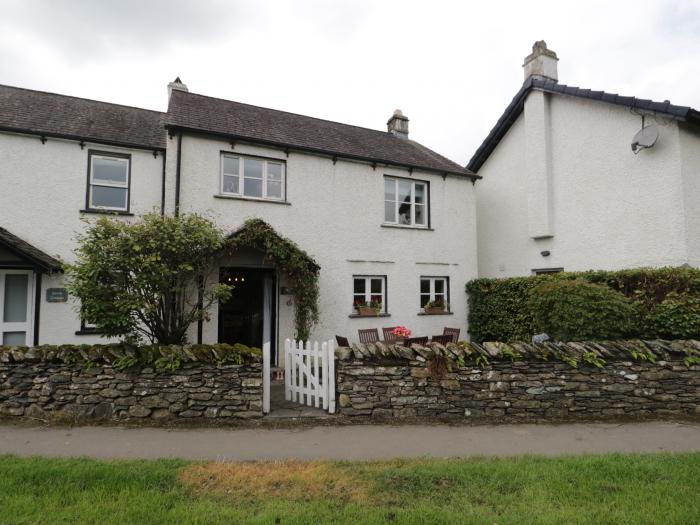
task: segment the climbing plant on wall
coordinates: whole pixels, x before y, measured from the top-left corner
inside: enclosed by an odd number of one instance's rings
[[[274,265],[278,270],[288,275],[295,303],[295,319],[296,339],[307,340],[314,325],[318,322],[319,314],[319,296],[318,273],[320,268],[312,258],[292,241],[280,235],[269,225],[261,219],[248,219],[241,228],[229,237],[229,250],[235,251],[245,247],[262,251],[266,260]]]

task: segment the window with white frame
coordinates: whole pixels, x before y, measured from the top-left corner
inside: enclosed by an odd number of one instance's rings
[[[445,311],[449,311],[449,277],[429,277],[425,276],[420,278],[420,308],[425,310],[429,308],[434,309],[441,309]]]
[[[357,309],[360,307],[369,307],[378,309],[379,313],[386,313],[386,276],[353,276],[353,308]]]
[[[285,162],[276,160],[230,154],[222,154],[221,161],[221,194],[226,195],[275,200],[284,200],[284,192]]]
[[[386,176],[384,180],[384,193],[385,211],[384,222],[388,224],[423,227],[428,227],[428,183],[426,182]]]
[[[87,204],[88,209],[123,211],[129,211],[130,162],[130,155],[90,151],[89,158]]]

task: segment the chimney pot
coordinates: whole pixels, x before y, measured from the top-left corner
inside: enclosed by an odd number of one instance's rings
[[[525,80],[532,76],[551,80],[557,83],[558,79],[557,63],[559,61],[555,52],[547,48],[547,44],[543,39],[534,43],[532,49],[532,53],[525,58],[523,66]]]
[[[391,118],[387,122],[387,126],[388,132],[400,138],[408,139],[409,131],[408,122],[409,124],[409,119],[405,117],[400,109],[396,109],[393,114]]]

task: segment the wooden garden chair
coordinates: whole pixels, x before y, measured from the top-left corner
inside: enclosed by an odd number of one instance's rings
[[[349,340],[345,337],[337,335],[335,336],[338,347],[350,347],[350,345]]]
[[[453,336],[449,334],[445,335],[436,335],[432,336],[431,341],[435,343],[438,343],[444,345],[453,342]]]
[[[365,344],[370,343],[379,342],[379,334],[376,328],[370,329],[359,329],[358,332],[360,342]]]
[[[384,327],[382,328],[384,340],[386,342],[393,342],[397,340],[397,336],[393,333],[393,330],[397,327]]]
[[[457,328],[453,328],[445,327],[443,331],[443,335],[448,335],[452,336],[452,342],[458,342],[461,329]]]

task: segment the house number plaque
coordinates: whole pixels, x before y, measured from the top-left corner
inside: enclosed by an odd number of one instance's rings
[[[46,291],[46,301],[50,303],[54,303],[67,302],[68,298],[68,293],[67,289],[63,288],[48,288]]]

